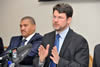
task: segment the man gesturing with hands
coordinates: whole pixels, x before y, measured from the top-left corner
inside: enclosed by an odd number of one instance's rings
[[[56,5],[55,5],[53,9],[53,21],[52,19],[53,23],[52,22],[54,30],[54,31],[51,32],[44,35],[42,42],[42,46],[41,44],[38,50],[39,58],[39,60],[37,64],[42,67],[88,67],[89,59],[89,53],[88,44],[85,38],[82,36],[76,33],[70,28],[70,24],[72,19],[73,11],[72,7],[68,4],[61,3]]]

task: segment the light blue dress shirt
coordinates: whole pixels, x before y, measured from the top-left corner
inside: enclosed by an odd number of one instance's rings
[[[57,32],[55,33],[60,35],[59,42],[59,49],[58,53],[60,53],[61,48],[63,44],[64,40],[68,33],[69,29],[69,27],[68,27],[63,31],[59,33]]]
[[[69,29],[69,27],[68,27],[63,31],[59,33],[57,32],[55,33],[60,35],[59,42],[59,49],[58,53],[60,53],[61,48],[63,44],[64,40],[68,33]],[[44,65],[45,60],[42,64],[39,59],[39,67],[43,67]]]

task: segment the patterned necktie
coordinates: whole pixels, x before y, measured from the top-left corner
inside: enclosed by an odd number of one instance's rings
[[[57,51],[59,51],[59,41],[60,35],[58,34],[57,33],[54,46],[58,47],[57,48]],[[51,59],[50,63],[50,67],[56,67],[56,65]]]
[[[21,46],[25,46],[24,45],[27,40],[25,39],[23,39],[21,43]]]

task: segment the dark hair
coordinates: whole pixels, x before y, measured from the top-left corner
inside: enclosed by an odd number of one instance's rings
[[[28,19],[32,21],[32,24],[36,24],[34,18],[30,16],[26,16],[22,18],[21,21],[26,20],[24,19]]]
[[[56,9],[59,13],[65,13],[67,18],[70,17],[72,17],[73,13],[73,8],[68,4],[61,3],[56,5],[53,7],[53,14]]]

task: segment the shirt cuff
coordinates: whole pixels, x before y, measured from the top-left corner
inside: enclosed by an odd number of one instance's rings
[[[39,67],[43,67],[45,62],[44,60],[44,62],[40,62],[40,58],[39,60]]]

